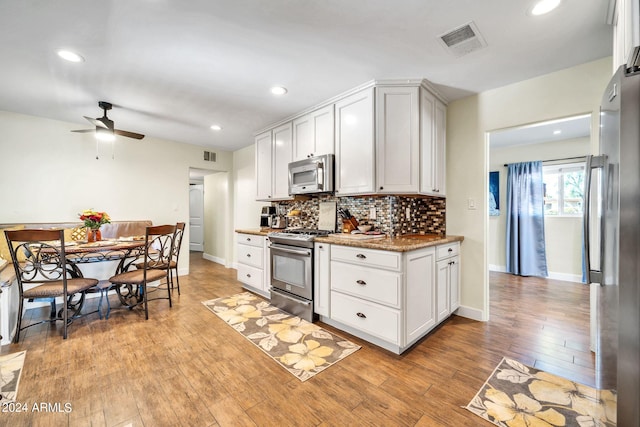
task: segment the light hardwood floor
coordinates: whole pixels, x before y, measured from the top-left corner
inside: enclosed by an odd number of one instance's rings
[[[563,282],[491,273],[491,321],[484,323],[453,316],[403,355],[396,355],[338,331],[364,348],[302,384],[202,305],[201,301],[229,295],[242,290],[235,278],[236,271],[191,255],[190,275],[181,277],[181,297],[174,291],[174,306],[169,309],[167,300],[151,302],[148,322],[141,311],[114,310],[109,320],[99,320],[96,313],[71,324],[68,340],[61,339],[60,330],[43,324],[24,334],[20,343],[1,347],[1,355],[27,349],[27,354],[17,401],[28,406],[27,413],[0,413],[0,425],[5,426],[299,426],[492,426],[461,407],[470,401],[504,355],[593,387],[595,362],[588,348],[588,286]],[[41,403],[71,405],[71,412],[33,412],[33,405]],[[37,309],[27,314],[37,316],[47,312]],[[87,309],[95,309],[98,299],[89,302]]]

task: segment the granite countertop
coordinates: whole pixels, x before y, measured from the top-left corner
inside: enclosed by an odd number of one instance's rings
[[[340,233],[337,233],[326,236],[315,238],[315,242],[374,249],[401,252],[410,251],[427,247],[445,244],[453,242],[462,242],[465,237],[452,235],[443,236],[431,234],[419,235],[421,234],[408,235],[392,238],[387,237],[381,238],[362,239],[359,235],[352,235]],[[282,229],[261,228],[257,229],[235,229],[237,233],[265,236],[270,232],[275,231],[282,231]]]

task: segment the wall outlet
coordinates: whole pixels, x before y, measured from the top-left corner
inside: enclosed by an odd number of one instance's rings
[[[377,217],[376,208],[374,207],[370,207],[369,210],[369,219],[371,220],[375,220]]]

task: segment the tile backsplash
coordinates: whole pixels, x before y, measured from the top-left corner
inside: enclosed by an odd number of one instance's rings
[[[444,236],[446,232],[445,222],[446,202],[445,198],[388,195],[388,196],[337,197],[330,195],[315,195],[308,198],[300,198],[296,200],[273,203],[274,206],[279,206],[280,212],[285,214],[294,209],[300,210],[302,214],[298,217],[288,217],[288,227],[318,228],[319,203],[335,201],[338,209],[347,209],[361,224],[366,223],[373,225],[374,229],[395,237],[407,234],[436,234]],[[339,216],[336,220],[336,230],[341,231],[342,222]],[[376,209],[376,219],[369,218],[371,207]]]

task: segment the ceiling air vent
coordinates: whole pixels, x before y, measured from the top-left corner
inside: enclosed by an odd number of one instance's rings
[[[470,22],[439,36],[439,39],[450,53],[456,56],[462,56],[487,46],[487,45],[474,22]]]
[[[204,154],[203,159],[206,161],[216,162],[217,154],[218,153],[208,151],[204,151]]]

